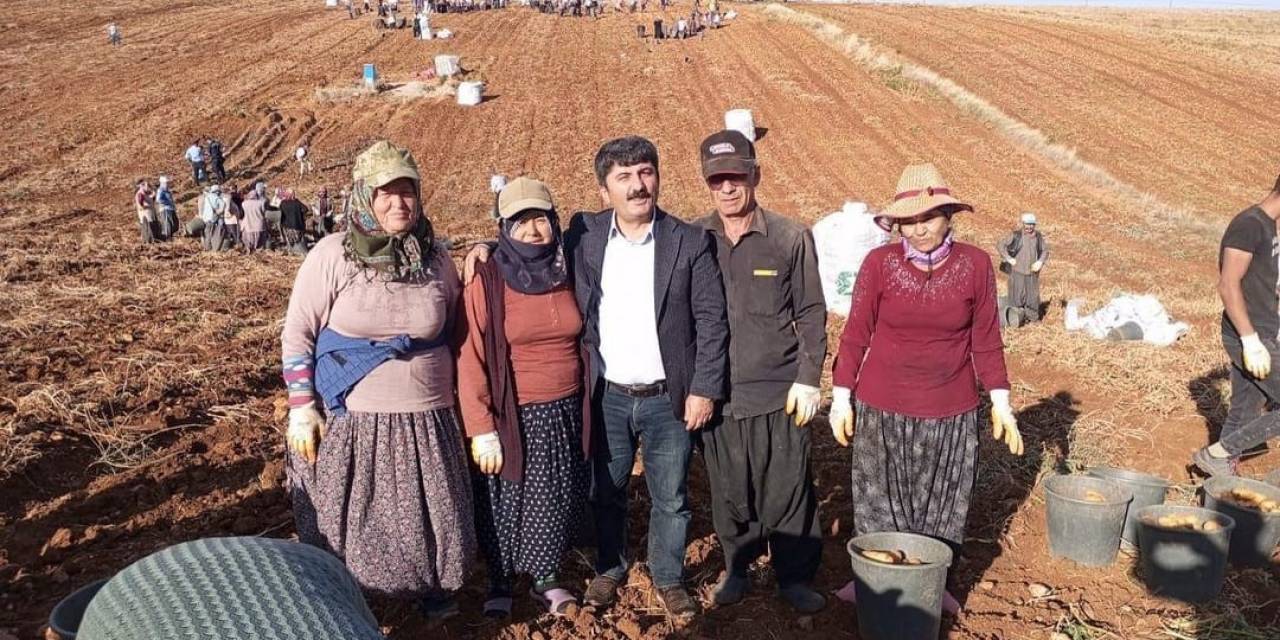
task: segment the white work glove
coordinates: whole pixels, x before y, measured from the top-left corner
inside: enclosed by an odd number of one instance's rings
[[[315,463],[320,442],[324,438],[326,427],[324,419],[315,408],[315,403],[311,402],[303,406],[296,407],[289,409],[289,419],[286,437],[289,448],[296,454],[311,464]]]
[[[1243,349],[1243,359],[1246,370],[1257,379],[1264,379],[1268,377],[1271,369],[1271,356],[1256,333],[1241,337]]]
[[[821,393],[819,388],[799,383],[793,383],[788,392],[785,408],[785,413],[794,416],[794,422],[797,427],[803,427],[815,416],[821,399]]]
[[[1016,258],[1010,258],[1006,259],[1006,262],[1011,266],[1016,266],[1017,262]]]
[[[495,475],[501,472],[503,461],[502,449],[498,434],[494,431],[471,438],[471,452],[472,458],[482,473],[489,475]]]
[[[833,388],[832,404],[829,414],[829,420],[833,435],[838,443],[843,447],[847,447],[854,433],[855,421],[851,390],[847,388],[837,386]]]
[[[993,437],[997,440],[1002,440],[1008,447],[1011,453],[1015,455],[1022,455],[1024,451],[1023,443],[1009,398],[1010,392],[1006,389],[997,389],[989,392],[992,405],[992,411],[991,416]]]
[[[1032,264],[1031,269],[1034,273],[1038,273],[1041,269],[1043,265],[1043,261],[1037,261]]]

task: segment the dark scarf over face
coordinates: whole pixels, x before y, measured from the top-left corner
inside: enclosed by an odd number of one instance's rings
[[[349,215],[347,235],[344,240],[345,254],[347,258],[361,267],[371,269],[383,280],[394,281],[426,271],[432,262],[434,249],[434,235],[432,227],[419,202],[416,206],[416,223],[410,231],[393,234],[387,233],[378,223],[372,209],[373,190],[360,179],[352,187],[351,211]]]
[[[531,244],[518,241],[511,237],[511,231],[519,220],[526,215],[537,215],[531,212],[499,222],[498,246],[494,257],[504,280],[512,289],[521,293],[535,295],[544,293],[562,285],[567,281],[567,269],[561,241],[561,233],[558,217],[554,211],[545,212],[552,231],[552,241],[544,245]]]

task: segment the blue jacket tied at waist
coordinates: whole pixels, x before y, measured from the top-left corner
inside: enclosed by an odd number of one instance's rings
[[[316,343],[314,380],[316,391],[323,401],[327,411],[333,416],[346,415],[345,400],[350,391],[367,375],[387,360],[447,344],[449,331],[443,331],[437,338],[429,340],[415,340],[404,334],[385,340],[349,337],[325,327],[318,336]]]

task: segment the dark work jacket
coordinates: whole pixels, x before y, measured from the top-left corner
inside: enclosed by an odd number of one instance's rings
[[[305,231],[305,224],[307,212],[307,207],[300,201],[296,199],[290,199],[281,201],[279,207],[281,214],[281,224],[284,228],[293,229],[299,231]]]
[[[708,231],[681,221],[658,209],[653,222],[655,295],[655,305],[659,345],[669,395],[675,417],[683,419],[684,403],[689,394],[720,400],[725,398],[728,339],[728,326],[723,284],[714,252],[714,242]],[[611,209],[597,213],[579,212],[570,221],[564,240],[578,303],[583,319],[583,341],[590,351],[593,373],[605,370],[600,354],[599,305],[601,294],[601,275],[613,214]],[[602,377],[596,374],[592,382],[592,398],[598,398],[602,390]]]

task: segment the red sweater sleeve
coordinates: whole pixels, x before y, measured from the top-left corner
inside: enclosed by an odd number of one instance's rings
[[[484,283],[478,274],[464,290],[463,298],[464,313],[461,317],[463,339],[457,353],[458,402],[466,436],[473,437],[495,430],[490,391],[484,337],[488,329],[489,319],[485,298]]]
[[[975,298],[973,323],[971,329],[971,346],[973,363],[976,376],[986,390],[1010,388],[1006,365],[1003,355],[1003,343],[1000,331],[999,313],[994,272],[989,259],[976,260],[979,267],[974,273]]]
[[[856,278],[849,316],[844,327],[832,372],[834,385],[851,389],[856,389],[860,372],[873,335],[880,304],[881,284],[880,272],[884,253],[878,251],[870,254],[862,265]]]

